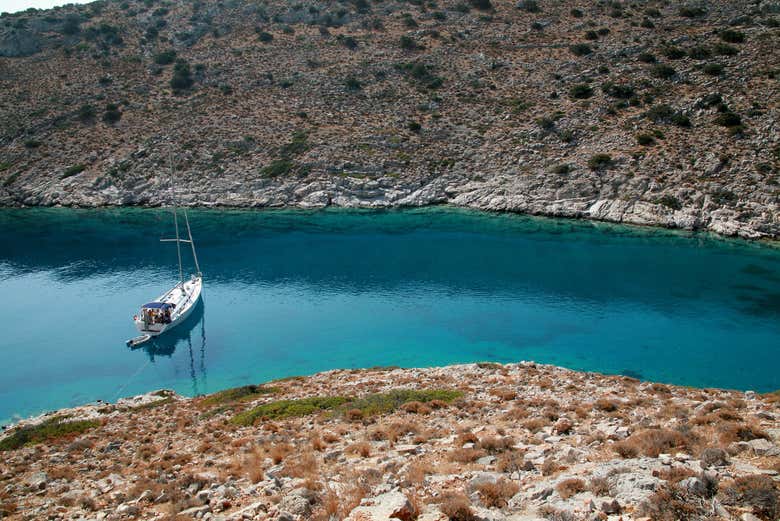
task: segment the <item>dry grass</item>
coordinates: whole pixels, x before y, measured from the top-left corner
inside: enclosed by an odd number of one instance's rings
[[[588,490],[593,494],[597,496],[607,496],[611,495],[611,491],[608,479],[601,477],[594,477],[589,480],[588,485]]]
[[[576,478],[570,478],[561,481],[556,486],[556,490],[562,499],[567,499],[586,490],[586,483],[582,479]]]
[[[293,451],[293,447],[288,443],[278,443],[273,445],[269,451],[269,455],[274,463],[274,464],[278,464],[282,462],[287,455]]]
[[[451,521],[474,521],[476,518],[471,507],[470,501],[465,495],[456,493],[445,493],[440,499],[439,507],[442,513]]]
[[[490,436],[486,436],[480,440],[478,447],[479,446],[489,454],[498,454],[513,448],[514,444],[514,440],[510,437],[506,436],[502,437]]]
[[[722,487],[719,497],[723,504],[740,507],[748,507],[758,516],[764,520],[773,521],[780,515],[780,495],[776,484],[769,476],[757,475],[739,477]]]
[[[371,450],[372,448],[370,443],[366,441],[361,441],[352,444],[346,447],[345,452],[349,454],[359,455],[363,458],[368,458],[371,454]]]
[[[610,412],[617,411],[618,405],[616,401],[604,398],[601,398],[594,402],[594,408],[600,411],[605,412]]]
[[[418,485],[423,483],[427,474],[432,474],[434,470],[432,465],[427,460],[416,460],[409,464],[406,471],[406,480],[413,485]]]
[[[504,478],[500,478],[493,483],[488,482],[480,484],[475,488],[479,493],[482,501],[488,508],[502,508],[507,505],[509,499],[513,497],[519,490],[519,484]]]
[[[485,452],[479,449],[473,448],[458,448],[451,450],[448,454],[448,459],[453,462],[464,464],[473,462],[485,455]]]
[[[615,452],[624,458],[634,458],[640,455],[651,457],[657,457],[661,453],[665,453],[673,451],[682,451],[689,450],[691,440],[685,435],[680,432],[663,428],[647,429],[638,431],[625,440],[615,443],[612,447]]]

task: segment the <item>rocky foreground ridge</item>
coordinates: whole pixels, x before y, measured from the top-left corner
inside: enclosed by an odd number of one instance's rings
[[[0,438],[0,517],[11,519],[332,520],[368,521],[509,520],[707,520],[774,521],[780,517],[780,395],[677,387],[523,362],[505,365],[487,363],[424,369],[339,370],[225,391],[188,400],[165,390],[111,404],[103,403],[60,411],[18,424]]]
[[[388,207],[446,203],[476,208],[708,230],[752,238],[780,236],[780,135],[778,131],[780,6],[775,0],[686,2],[640,1],[452,0],[295,2],[119,0],[0,16],[0,205],[157,205],[166,202],[169,154],[177,157],[182,199],[186,204],[215,206]]]

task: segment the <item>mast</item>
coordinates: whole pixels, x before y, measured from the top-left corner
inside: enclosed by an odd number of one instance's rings
[[[177,213],[177,205],[175,189],[173,181],[173,157],[171,153],[170,158],[170,181],[173,203],[173,211],[175,228],[177,253],[178,257],[178,264],[180,279],[180,284],[184,283],[183,274],[180,241],[181,243],[179,231]]]
[[[186,208],[183,208],[188,237],[192,250],[193,259],[195,264],[197,277],[201,277],[202,275],[199,266],[198,260],[195,249],[194,242],[192,236]]]

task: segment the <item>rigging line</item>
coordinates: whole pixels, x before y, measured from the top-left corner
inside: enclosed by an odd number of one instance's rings
[[[116,402],[120,397],[120,396],[131,382],[134,379],[153,361],[149,358],[135,373],[133,373],[123,386],[121,386],[114,400],[112,401]]]

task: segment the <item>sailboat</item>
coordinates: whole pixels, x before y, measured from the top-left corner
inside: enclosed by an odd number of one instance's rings
[[[186,319],[195,308],[201,296],[203,283],[186,208],[182,208],[187,234],[187,239],[180,238],[178,211],[173,182],[171,178],[171,186],[173,193],[173,218],[176,237],[160,239],[164,242],[176,242],[178,260],[179,282],[172,288],[151,302],[145,304],[140,308],[140,312],[133,317],[133,321],[141,335],[126,342],[132,347],[136,346],[175,327]],[[196,272],[185,281],[182,260],[181,243],[190,243]],[[171,173],[173,168],[171,164]]]

